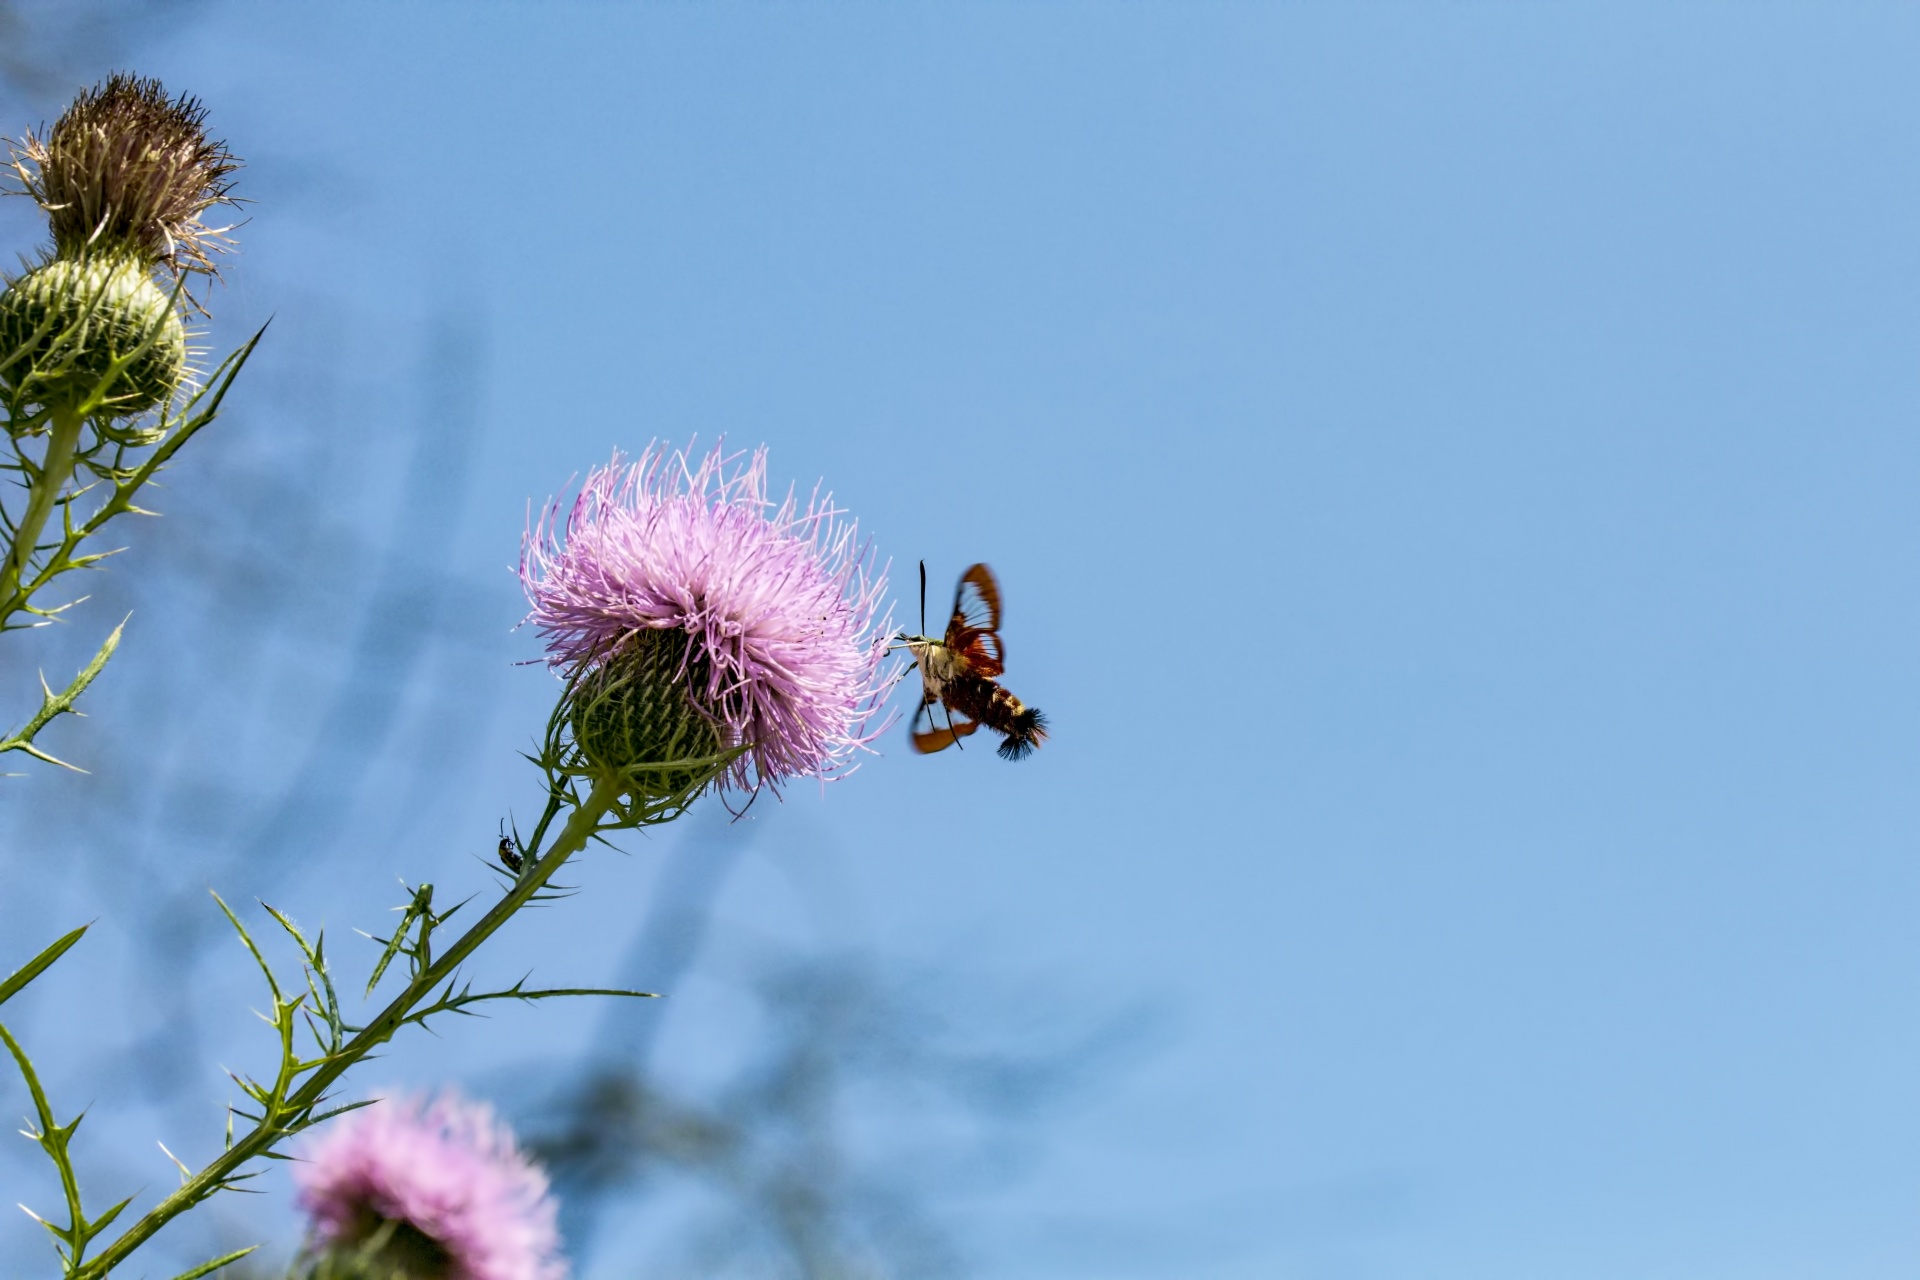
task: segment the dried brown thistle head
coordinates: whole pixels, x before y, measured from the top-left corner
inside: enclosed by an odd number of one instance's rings
[[[31,133],[12,143],[7,163],[23,190],[48,213],[57,257],[74,258],[101,251],[131,251],[149,266],[164,265],[174,273],[218,274],[210,254],[226,249],[231,226],[207,227],[201,217],[216,204],[232,204],[230,175],[241,166],[221,142],[210,140],[202,127],[207,113],[197,100],[185,95],[170,100],[158,80],[118,74],[79,95],[42,138]]]

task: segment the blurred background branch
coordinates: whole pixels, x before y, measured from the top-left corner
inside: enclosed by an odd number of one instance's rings
[[[690,1080],[660,1048],[676,1009],[671,999],[645,1017],[608,1007],[590,1052],[534,1071],[546,1089],[520,1126],[556,1181],[565,1237],[578,1264],[605,1262],[608,1274],[805,1278],[948,1277],[973,1273],[955,1206],[969,1195],[1010,1181],[1041,1143],[1049,1117],[1149,1040],[1156,1021],[1142,1010],[1050,1002],[1048,992],[999,993],[963,972],[911,975],[858,950],[743,941],[715,925],[716,902],[755,840],[755,828],[712,822],[678,847],[622,966],[620,978],[683,991],[698,974],[743,994],[754,1031],[730,1063],[712,1065]]]

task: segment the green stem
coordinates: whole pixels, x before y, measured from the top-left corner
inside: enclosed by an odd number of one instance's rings
[[[316,1066],[312,1075],[279,1106],[265,1112],[256,1127],[162,1201],[74,1275],[74,1280],[93,1280],[104,1276],[177,1215],[217,1192],[247,1161],[268,1151],[289,1132],[288,1126],[321,1105],[329,1088],[352,1066],[390,1038],[416,1006],[452,975],[463,961],[540,890],[573,854],[579,852],[596,833],[600,819],[613,807],[623,787],[615,781],[597,781],[585,801],[578,806],[550,848],[516,882],[507,894],[428,968],[423,970],[383,1011],[335,1055]]]
[[[264,335],[264,327],[216,368],[211,381],[186,403],[178,420],[163,411],[160,426],[178,422],[139,467],[122,471],[120,463],[124,448],[116,458],[112,494],[77,527],[69,522],[65,536],[34,577],[26,574],[36,537],[28,542],[15,572],[16,547],[10,546],[0,567],[0,631],[7,630],[14,615],[27,606],[38,588],[74,566],[73,551],[114,517],[137,510],[132,500],[191,438],[214,421],[233,382]],[[39,410],[27,421],[36,422],[49,411]]]
[[[0,585],[0,597],[13,596],[22,582],[41,533],[73,469],[83,417],[70,409],[55,408],[52,413],[52,426],[44,458],[30,487],[28,506],[14,533],[14,539]]]
[[[26,1053],[4,1026],[0,1026],[0,1040],[12,1055],[28,1086],[35,1106],[39,1125],[39,1135],[26,1134],[44,1146],[57,1168],[68,1209],[67,1243],[72,1252],[66,1270],[78,1265],[86,1244],[84,1234],[86,1223],[76,1176],[65,1144],[79,1120],[62,1129],[56,1121],[50,1104]]]

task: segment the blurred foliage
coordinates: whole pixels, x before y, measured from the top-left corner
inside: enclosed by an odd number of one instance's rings
[[[156,35],[189,22],[203,5],[202,0],[0,0],[0,107],[7,108],[9,122],[22,106],[52,113],[64,105],[75,89],[115,69],[130,51],[150,42]],[[13,134],[17,128],[10,123],[2,132]]]
[[[870,957],[793,954],[769,961],[749,988],[760,1025],[751,1053],[733,1071],[697,1090],[670,1085],[644,1062],[554,1063],[553,1074],[566,1082],[525,1126],[532,1146],[556,1179],[570,1251],[580,1265],[599,1260],[610,1274],[767,1277],[826,1280],[860,1277],[943,1278],[972,1273],[964,1230],[952,1223],[954,1198],[1005,1184],[1031,1155],[1044,1122],[1128,1041],[1115,1025],[985,1046],[992,1014],[968,1019],[962,1028],[927,1013],[942,985],[893,982]],[[628,1261],[636,1216],[650,1227],[644,1264]],[[648,1212],[646,1205],[670,1198],[684,1206],[681,1213]],[[603,1228],[617,1207],[624,1232],[618,1239]],[[978,994],[963,1004],[979,1012]]]
[[[1052,999],[1047,992],[1000,996],[977,974],[914,974],[861,952],[758,942],[745,948],[719,928],[715,908],[759,829],[715,822],[678,847],[619,974],[674,992],[700,978],[702,993],[744,995],[753,1033],[731,1063],[704,1066],[693,1080],[675,1062],[686,1041],[669,1038],[683,1002],[600,1010],[601,1032],[587,1056],[534,1068],[547,1095],[521,1114],[521,1135],[547,1166],[562,1204],[562,1234],[578,1267],[618,1275],[852,1280],[856,1277],[946,1278],[973,1272],[956,1201],[1007,1185],[1042,1146],[1047,1121],[1146,1044],[1157,1022],[1139,1010]]]

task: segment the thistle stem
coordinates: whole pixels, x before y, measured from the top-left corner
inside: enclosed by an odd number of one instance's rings
[[[215,1193],[250,1160],[269,1151],[289,1133],[288,1121],[297,1121],[321,1105],[329,1088],[352,1066],[388,1040],[422,1001],[453,975],[458,966],[525,904],[594,836],[600,821],[618,800],[622,784],[600,779],[575,810],[552,844],[496,904],[390,1002],[388,1006],[335,1055],[316,1066],[310,1076],[277,1107],[266,1110],[252,1131],[229,1147],[123,1233],[99,1255],[73,1273],[73,1280],[94,1280],[103,1277],[176,1216]]]
[[[4,573],[0,577],[0,598],[9,598],[16,594],[23,581],[41,533],[73,469],[83,417],[72,409],[56,408],[52,410],[52,423],[45,455],[30,488],[27,507],[16,529]]]

